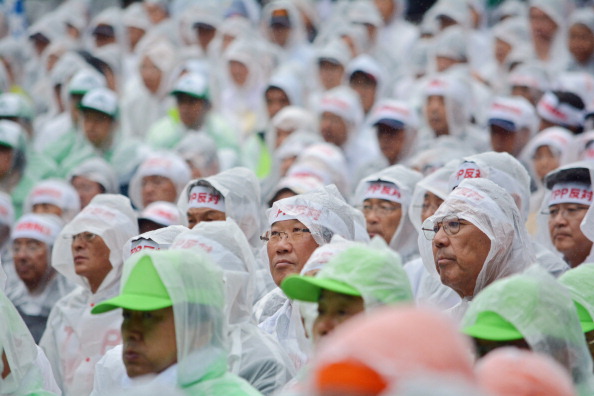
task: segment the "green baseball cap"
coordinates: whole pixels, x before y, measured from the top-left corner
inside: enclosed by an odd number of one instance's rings
[[[482,311],[477,316],[475,323],[462,329],[463,333],[472,337],[486,340],[497,341],[509,341],[522,339],[524,338],[523,334],[519,332],[515,326],[500,315],[493,311]]]
[[[581,326],[584,333],[594,330],[594,322],[589,312],[583,305],[578,302],[574,300],[574,305],[576,306],[578,317],[580,321]]]
[[[168,292],[155,267],[150,256],[143,256],[137,263],[132,270],[119,296],[114,297],[99,304],[91,310],[91,314],[98,314],[110,311],[119,308],[123,308],[138,311],[151,311],[171,307],[173,303]]]
[[[353,287],[345,283],[333,279],[296,275],[290,275],[281,282],[281,288],[286,295],[291,299],[310,302],[318,302],[322,289],[329,290],[338,293],[355,296],[361,296],[361,293]]]

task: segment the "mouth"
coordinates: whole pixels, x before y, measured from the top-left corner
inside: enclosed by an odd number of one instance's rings
[[[87,258],[85,256],[81,256],[79,255],[74,257],[74,262],[75,264],[79,264],[86,260]]]
[[[131,349],[128,349],[124,351],[123,356],[123,360],[127,362],[132,362],[136,361],[140,359],[140,354],[137,352]]]
[[[294,267],[295,265],[294,263],[288,260],[279,260],[274,263],[274,268],[277,269],[287,268],[290,267]]]
[[[442,268],[455,262],[455,258],[451,257],[442,256],[438,256],[436,261],[436,265],[437,269]]]

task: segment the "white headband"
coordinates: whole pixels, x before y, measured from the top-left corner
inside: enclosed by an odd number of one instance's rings
[[[130,255],[138,253],[144,250],[161,250],[161,245],[151,239],[140,238],[131,242],[131,246]]]
[[[394,183],[379,181],[373,181],[368,183],[368,187],[363,196],[363,200],[370,199],[381,199],[402,204],[403,201],[401,192],[398,188]]]
[[[479,165],[474,162],[463,162],[458,168],[456,172],[451,175],[449,181],[449,189],[452,190],[456,188],[460,184],[462,180],[470,178],[480,178],[485,176],[481,172]]]
[[[573,203],[587,205],[591,205],[592,201],[592,190],[591,185],[574,182],[566,182],[562,183],[558,183],[553,186],[549,202],[549,206],[552,205],[564,203]]]
[[[223,196],[215,189],[211,187],[198,185],[192,188],[189,195],[188,208],[201,208],[205,207],[225,212],[225,201]]]
[[[538,115],[547,120],[565,126],[582,126],[584,119],[583,111],[577,109],[566,103],[559,103],[558,97],[551,92],[546,92],[536,106]]]

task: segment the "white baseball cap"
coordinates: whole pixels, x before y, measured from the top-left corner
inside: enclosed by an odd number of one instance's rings
[[[200,74],[194,73],[184,75],[178,79],[171,93],[174,95],[177,94],[186,94],[191,96],[195,98],[207,100],[209,99],[208,84],[207,79]]]
[[[150,204],[142,211],[137,221],[147,220],[164,226],[181,225],[182,221],[181,214],[176,205],[172,203],[163,201],[158,201]]]
[[[118,112],[118,101],[116,93],[103,87],[93,89],[84,95],[78,107],[82,110],[94,110],[108,115],[113,118],[115,118]]]
[[[19,147],[24,135],[23,136],[24,132],[21,126],[17,123],[12,121],[6,120],[0,120],[0,145],[9,147],[13,149]]]

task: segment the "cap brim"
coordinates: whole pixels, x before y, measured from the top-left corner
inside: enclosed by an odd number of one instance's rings
[[[175,90],[171,92],[171,95],[184,94],[192,97],[198,99],[206,100],[208,96],[204,95],[200,95],[193,93],[180,90]]]
[[[475,323],[474,325],[467,327],[462,330],[463,333],[472,337],[486,340],[497,341],[507,341],[518,340],[524,338],[522,334],[518,330],[502,328],[486,324]]]
[[[78,108],[82,111],[86,110],[90,110],[98,112],[106,115],[110,117],[111,118],[115,118],[115,114],[111,114],[104,111],[100,109],[95,108],[82,105],[79,105]]]
[[[331,279],[320,278],[308,276],[292,275],[284,280],[281,285],[281,288],[286,295],[291,299],[309,302],[318,302],[322,289],[329,290],[338,293],[355,296],[361,296],[360,292],[354,288],[342,282]]]
[[[146,295],[121,295],[105,301],[95,306],[91,311],[92,314],[98,314],[110,311],[119,308],[121,308],[138,311],[149,311],[161,309],[169,307],[173,305],[171,300],[162,298],[146,296]]]
[[[403,129],[405,128],[405,124],[399,120],[387,118],[381,118],[372,125],[377,126],[381,124],[386,125],[394,129],[399,129],[397,130]]]
[[[517,128],[514,122],[511,121],[498,118],[490,118],[488,122],[488,123],[491,127],[491,125],[497,126],[511,133],[517,132]]]

